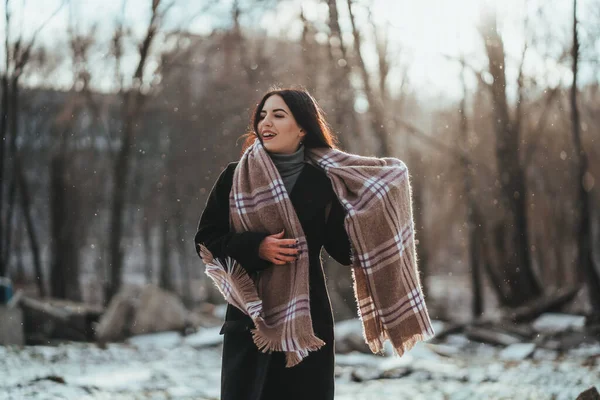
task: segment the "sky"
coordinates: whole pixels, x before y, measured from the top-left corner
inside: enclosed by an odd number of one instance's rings
[[[525,40],[523,20],[530,15],[530,41],[535,39],[539,27],[551,24],[553,33],[550,43],[528,51],[525,67],[526,72],[551,86],[560,83],[567,84],[570,79],[569,64],[559,65],[555,62],[557,52],[568,46],[572,0],[372,0],[370,10],[378,26],[387,27],[395,67],[390,74],[390,87],[398,88],[406,68],[411,89],[433,97],[443,96],[453,98],[461,96],[460,69],[458,63],[450,60],[463,55],[476,69],[485,70],[486,62],[482,37],[476,29],[481,10],[487,7],[496,7],[499,15],[499,23],[506,49],[508,82],[516,81],[517,67]],[[57,47],[65,46],[66,28],[71,20],[76,30],[84,32],[95,24],[99,41],[95,56],[97,65],[101,65],[106,56],[108,39],[118,19],[122,17],[138,36],[142,36],[150,14],[149,0],[128,0],[124,3],[120,0],[70,0],[39,34],[41,42]],[[241,24],[261,29],[271,35],[297,38],[302,28],[298,18],[301,9],[317,26],[324,26],[328,12],[321,0],[289,0],[282,2],[271,0],[272,5],[268,10],[245,7]],[[168,14],[167,27],[172,28],[184,26],[194,33],[205,34],[216,28],[230,23],[231,0],[213,1],[209,13],[200,13],[208,1],[178,0]],[[13,30],[23,25],[26,37],[47,20],[59,6],[62,0],[11,0],[13,12]],[[363,5],[369,1],[356,0],[355,14],[359,25],[365,29],[365,44],[363,49],[368,67],[375,69],[376,63],[368,19],[369,9]],[[94,78],[105,89],[109,90],[114,81],[112,71],[102,67]],[[125,68],[133,69],[136,62],[135,52],[131,46],[132,56],[125,60]],[[582,80],[600,78],[583,65]],[[70,71],[66,67],[64,73],[55,80],[68,86]],[[345,0],[338,0],[339,13],[345,18],[348,14]],[[580,0],[580,9],[598,4],[600,0]],[[352,41],[349,22],[341,25],[347,41]],[[476,81],[472,74],[467,74],[467,83],[473,87]],[[4,33],[4,18],[0,33]],[[543,4],[542,12],[537,10]]]

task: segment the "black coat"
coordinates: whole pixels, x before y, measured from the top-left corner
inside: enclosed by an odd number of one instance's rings
[[[306,163],[290,195],[291,200],[308,241],[310,271],[309,276],[311,316],[315,334],[327,343],[319,351],[313,352],[299,364],[291,368],[285,368],[284,356],[281,352],[265,353],[259,352],[252,340],[250,329],[254,326],[250,318],[234,306],[228,305],[225,323],[221,331],[224,336],[222,360],[221,400],[309,399],[314,400],[332,400],[334,396],[334,339],[332,310],[326,287],[320,255],[323,246],[336,261],[344,265],[350,265],[350,243],[343,224],[344,211],[333,191],[331,183],[323,171]],[[204,243],[216,258],[227,255],[234,258],[251,274],[260,274],[261,269],[272,268],[269,263],[258,256],[258,249],[261,242],[269,233],[263,232],[232,233],[229,227],[229,195],[232,185],[233,174],[237,163],[231,163],[221,174],[210,195],[200,221],[194,243]]]

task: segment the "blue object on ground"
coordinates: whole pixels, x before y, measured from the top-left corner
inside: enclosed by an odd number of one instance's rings
[[[13,294],[12,283],[10,279],[5,277],[0,277],[0,304],[7,304],[10,299],[12,298]]]

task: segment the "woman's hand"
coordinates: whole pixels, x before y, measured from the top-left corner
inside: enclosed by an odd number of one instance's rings
[[[283,239],[284,231],[282,230],[281,232],[265,237],[259,247],[259,257],[276,265],[283,265],[289,262],[295,261],[298,257],[299,251],[297,239]]]

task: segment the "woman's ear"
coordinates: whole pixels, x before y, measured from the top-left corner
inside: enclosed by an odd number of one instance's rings
[[[299,132],[300,132],[299,135],[300,139],[303,140],[305,138],[306,134],[306,132],[301,128]]]

